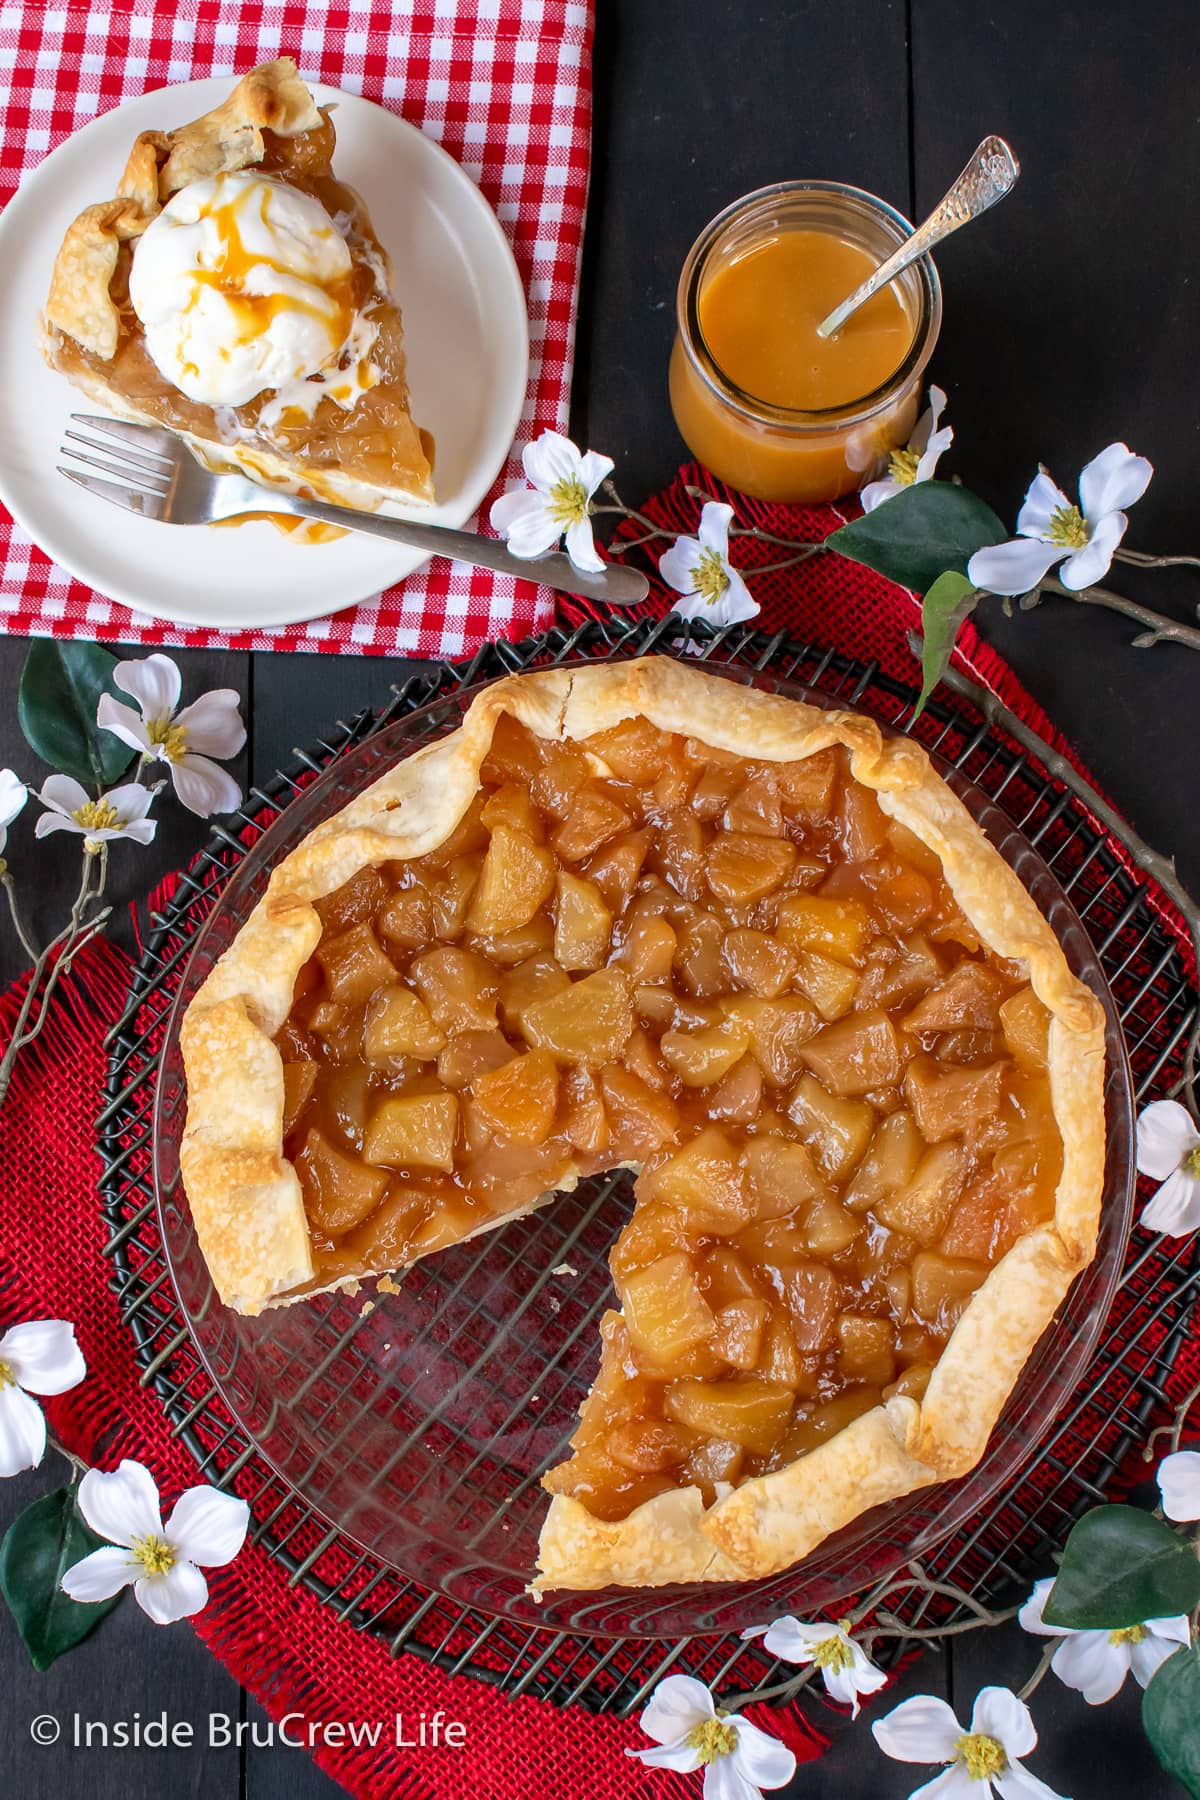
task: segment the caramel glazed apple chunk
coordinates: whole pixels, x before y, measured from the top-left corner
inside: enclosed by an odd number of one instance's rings
[[[587,731],[561,728],[580,675],[550,711],[494,704],[469,795],[449,833],[419,854],[388,857],[386,837],[302,912],[314,919],[274,1042],[282,1065],[282,1151],[300,1186],[310,1256],[286,1299],[394,1269],[530,1209],[582,1177],[620,1165],[636,1170],[635,1209],[610,1253],[616,1304],[603,1318],[600,1368],[565,1461],[544,1477],[553,1500],[542,1549],[542,1586],[742,1576],[785,1565],[865,1506],[971,1466],[1023,1361],[1094,1240],[1101,1047],[1094,1000],[1073,980],[1041,915],[912,745],[885,746],[869,721],[819,713],[654,659],[647,707],[577,707]],[[203,1084],[203,1045],[184,1036],[190,1082]],[[206,1177],[193,1153],[192,1205]]]

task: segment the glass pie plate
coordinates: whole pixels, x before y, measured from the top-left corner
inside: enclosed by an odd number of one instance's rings
[[[401,758],[456,728],[476,688],[427,706],[353,747],[291,803],[236,868],[194,945],[168,1024],[156,1100],[154,1158],[157,1205],[172,1279],[197,1349],[227,1407],[267,1461],[313,1512],[380,1561],[463,1604],[527,1624],[599,1636],[677,1637],[736,1630],[783,1610],[813,1617],[993,1512],[1074,1394],[1108,1314],[1122,1265],[1132,1203],[1133,1102],[1119,1023],[1092,943],[1066,895],[1031,845],[988,798],[951,768],[937,765],[1049,918],[1071,966],[1104,1003],[1107,1020],[1107,1168],[1099,1248],[1022,1371],[981,1463],[969,1475],[868,1512],[790,1569],[764,1581],[550,1594],[539,1604],[525,1594],[548,1501],[538,1478],[560,1459],[598,1365],[600,1316],[613,1299],[606,1255],[631,1206],[631,1177],[621,1173],[589,1180],[536,1213],[417,1263],[385,1294],[369,1279],[357,1292],[328,1295],[246,1319],[221,1306],[200,1251],[179,1172],[178,1151],[187,1102],[178,1033],[183,1010],[264,891],[270,869],[308,833]],[[826,696],[762,673],[723,671],[733,679],[816,704],[833,704]]]

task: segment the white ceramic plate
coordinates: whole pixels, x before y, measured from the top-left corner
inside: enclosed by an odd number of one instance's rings
[[[173,527],[137,518],[81,491],[54,471],[68,414],[95,408],[43,363],[34,340],[55,254],[70,220],[86,205],[110,197],[134,139],[141,130],[174,127],[201,115],[227,97],[230,81],[210,78],[147,94],[96,119],[55,150],[24,182],[0,222],[0,497],[23,528],[48,555],[87,585],[145,614],[222,629],[270,628],[323,616],[375,594],[421,566],[423,554],[356,534],[327,545],[294,545],[267,523],[253,522],[233,530]],[[337,102],[335,172],[364,194],[376,231],[393,259],[395,291],[403,312],[413,415],[435,435],[437,506],[420,516],[454,526],[468,521],[504,464],[520,417],[528,375],[528,330],[523,288],[506,237],[485,198],[453,159],[412,125],[361,97],[314,85],[320,103]]]

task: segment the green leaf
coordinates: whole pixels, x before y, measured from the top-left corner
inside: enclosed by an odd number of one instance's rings
[[[853,560],[864,564],[919,594],[926,594],[945,570],[955,570],[965,575],[968,560],[979,548],[1004,541],[1009,535],[999,519],[986,504],[967,489],[947,482],[929,481],[910,485],[873,510],[828,536],[824,545]]]
[[[920,715],[948,665],[960,626],[974,609],[980,594],[967,577],[954,570],[946,570],[928,589],[922,603],[922,624],[923,632],[922,663],[923,683],[913,721]]]
[[[85,784],[106,787],[115,781],[128,767],[134,752],[116,736],[96,725],[97,704],[103,693],[119,694],[111,678],[118,659],[98,645],[76,640],[38,639],[31,644],[21,674],[18,697],[18,716],[21,729],[32,750],[52,767]]]
[[[1152,1619],[1190,1613],[1200,1601],[1200,1561],[1188,1541],[1162,1521],[1129,1505],[1105,1505],[1088,1512],[1073,1528],[1067,1540],[1060,1568],[1043,1613],[1046,1624],[1074,1629],[1121,1629]]]
[[[82,1520],[75,1505],[75,1489],[66,1486],[38,1499],[14,1520],[0,1545],[0,1589],[37,1670],[46,1670],[58,1657],[81,1642],[120,1600],[120,1594],[94,1604],[77,1603],[60,1590],[64,1572],[103,1543]]]
[[[1194,1800],[1200,1800],[1200,1663],[1195,1644],[1180,1649],[1159,1667],[1143,1696],[1142,1719],[1147,1736],[1163,1769],[1181,1783]]]

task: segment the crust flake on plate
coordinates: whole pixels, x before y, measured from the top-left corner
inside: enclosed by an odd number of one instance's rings
[[[542,1531],[540,1572],[531,1590],[765,1576],[788,1566],[870,1507],[964,1472],[976,1464],[1020,1371],[1076,1276],[1095,1254],[1103,1178],[1104,1014],[1097,999],[1072,975],[1056,938],[1027,892],[914,742],[888,738],[863,715],[811,707],[658,657],[505,677],[477,696],[456,732],[406,758],[310,835],[273,870],[264,897],[189,1005],[181,1031],[190,1098],[180,1162],[201,1244],[221,1298],[245,1313],[290,1300],[288,1289],[313,1276],[300,1183],[282,1151],[283,1064],[271,1040],[288,1015],[296,975],[321,936],[314,903],[367,865],[423,854],[443,842],[470,806],[498,719],[507,712],[546,739],[582,739],[639,714],[660,728],[757,761],[797,761],[835,744],[848,749],[853,776],[939,858],[955,900],[989,950],[1026,966],[1032,988],[1050,1013],[1049,1088],[1064,1155],[1051,1221],[1024,1234],[996,1264],[967,1304],[937,1364],[923,1401],[894,1395],[782,1470],[749,1479],[705,1508],[697,1488],[677,1489],[645,1502],[616,1524],[595,1519],[576,1499],[555,1495]]]

